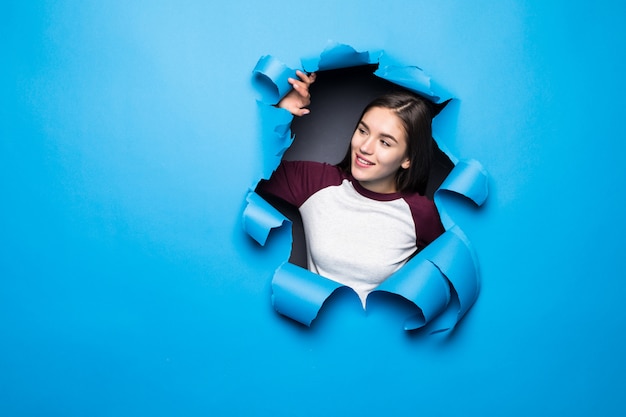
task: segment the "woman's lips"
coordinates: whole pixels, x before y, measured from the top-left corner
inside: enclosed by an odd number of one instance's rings
[[[372,166],[375,164],[374,163],[364,158],[358,154],[355,154],[355,164],[362,167],[367,167]]]

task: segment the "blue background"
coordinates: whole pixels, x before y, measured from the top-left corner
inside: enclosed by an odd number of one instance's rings
[[[617,415],[626,411],[621,397],[626,390],[625,289],[623,258],[626,129],[624,123],[626,7],[616,1],[334,1],[324,0],[312,3],[227,1],[217,5],[199,1],[144,2],[10,1],[0,5],[0,193],[0,414],[8,416],[233,415],[313,416],[326,415],[508,415]],[[326,307],[310,330],[279,317],[271,307],[269,287],[272,271],[288,254],[288,236],[278,233],[263,251],[243,233],[240,220],[246,193],[262,173],[259,115],[250,73],[259,57],[270,53],[295,68],[301,58],[320,54],[329,39],[346,43],[361,51],[381,49],[400,63],[420,66],[459,100],[437,122],[438,139],[458,157],[478,159],[490,173],[490,195],[484,207],[452,214],[479,253],[483,287],[477,303],[452,336],[405,334],[400,316],[383,308],[365,313],[352,301],[340,299]]]

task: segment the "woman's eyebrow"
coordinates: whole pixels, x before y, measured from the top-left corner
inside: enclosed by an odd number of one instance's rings
[[[387,138],[397,143],[398,143],[397,139],[393,136],[389,134],[383,133],[381,133],[380,136]]]
[[[380,136],[387,138],[394,141],[394,142],[398,143],[398,141],[393,135],[386,133],[382,132],[384,133],[380,133]],[[365,122],[361,120],[359,123],[365,127],[368,131],[371,130],[367,124]]]

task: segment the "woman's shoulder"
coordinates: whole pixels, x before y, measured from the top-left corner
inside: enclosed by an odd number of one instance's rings
[[[300,169],[304,170],[320,172],[335,171],[341,171],[339,167],[325,162],[312,161],[302,160],[283,160],[280,165],[287,167],[290,169]]]
[[[321,162],[305,161],[282,161],[269,180],[261,182],[257,188],[259,192],[273,195],[282,199],[298,207],[312,195],[325,188],[341,184],[345,176],[342,170],[336,166]]]
[[[433,200],[423,195],[416,192],[410,192],[408,193],[402,193],[402,197],[406,202],[414,213],[423,217],[430,217],[439,218],[439,214],[436,206]]]
[[[416,231],[418,238],[418,247],[421,248],[433,241],[445,231],[443,224],[442,224],[439,212],[433,200],[425,196],[418,193],[407,193],[402,196],[409,206],[416,227]]]
[[[280,167],[295,177],[300,177],[325,183],[329,185],[340,183],[346,176],[344,172],[338,167],[325,162],[309,161],[282,161]]]

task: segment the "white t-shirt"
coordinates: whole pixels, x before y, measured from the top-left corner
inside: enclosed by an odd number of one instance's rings
[[[258,190],[261,194],[268,193],[282,199],[298,208],[302,218],[307,246],[308,270],[348,286],[356,291],[364,305],[367,295],[388,277],[404,265],[408,259],[444,232],[437,210],[432,200],[415,193],[403,193],[381,194],[367,190],[349,175],[336,166],[323,163],[300,161],[283,161],[271,178],[259,184]]]

